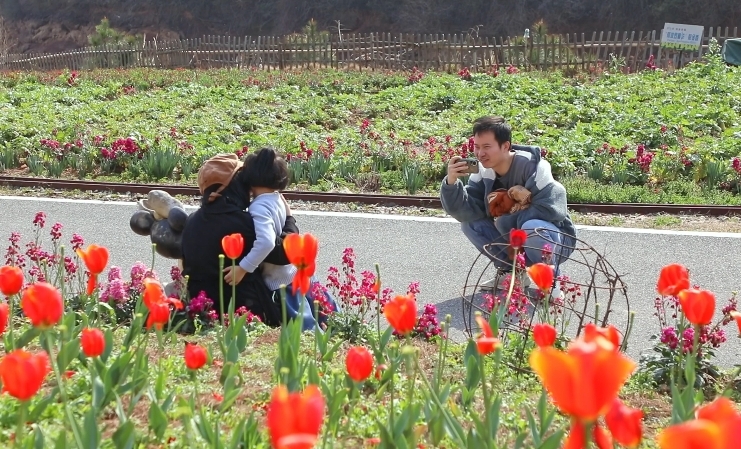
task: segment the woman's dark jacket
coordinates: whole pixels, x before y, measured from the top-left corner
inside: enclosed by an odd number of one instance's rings
[[[246,209],[246,195],[235,181],[222,192],[222,196],[210,203],[205,201],[211,191],[215,190],[218,186],[206,190],[201,207],[189,216],[182,234],[183,268],[183,275],[188,276],[188,293],[192,299],[202,291],[213,301],[215,310],[220,313],[219,292],[219,282],[223,284],[224,306],[227,310],[232,293],[232,287],[224,282],[224,274],[219,271],[219,255],[223,253],[221,240],[224,236],[240,232],[244,239],[244,249],[236,264],[250,251],[256,238],[253,219]],[[245,305],[252,313],[260,316],[266,324],[276,326],[280,325],[280,310],[272,299],[272,293],[265,284],[260,272],[247,273],[236,287],[236,301],[234,311]],[[276,240],[276,247],[264,261],[283,266],[289,263],[282,245],[285,234],[299,232],[293,217],[288,216],[282,233]],[[231,266],[232,260],[225,257],[224,266]]]

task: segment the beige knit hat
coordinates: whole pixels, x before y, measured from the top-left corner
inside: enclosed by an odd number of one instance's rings
[[[210,202],[221,196],[220,192],[224,190],[229,184],[237,172],[243,165],[243,163],[236,154],[218,154],[205,161],[198,173],[198,186],[202,195],[205,190],[214,185],[221,184],[220,188],[210,194],[209,201]]]

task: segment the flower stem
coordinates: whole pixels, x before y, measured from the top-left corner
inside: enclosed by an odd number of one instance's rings
[[[222,337],[223,335],[223,329],[225,325],[224,316],[224,298],[223,279],[220,279],[219,286],[220,308],[220,318],[222,329]],[[223,255],[219,255],[219,276],[222,276],[223,272],[224,264],[224,259]]]
[[[20,401],[20,405],[19,416],[17,424],[16,432],[14,440],[14,447],[20,448],[25,435],[25,424],[28,405],[28,401]]]
[[[484,439],[488,445],[491,441],[491,436],[489,435],[490,425],[490,400],[489,391],[487,385],[487,381],[485,367],[485,359],[479,354],[479,366],[481,374],[482,391],[484,398],[484,410],[485,428],[486,434],[484,435]]]
[[[236,298],[236,283],[234,278],[235,272],[236,260],[232,258],[232,272],[231,270],[232,278],[232,293],[230,302],[228,310],[229,310],[229,326],[233,325],[234,321],[234,313]]]
[[[58,365],[54,349],[54,342],[50,330],[44,330],[49,348],[49,353],[53,370],[58,383],[64,406],[65,412],[70,423],[74,437],[78,447],[84,447],[77,425],[77,423],[73,416],[69,407],[67,393],[66,395],[66,390]]]

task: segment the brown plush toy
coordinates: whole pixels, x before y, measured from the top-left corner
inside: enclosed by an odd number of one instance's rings
[[[506,189],[497,189],[489,194],[487,198],[489,211],[493,217],[498,217],[502,215],[509,214],[516,204],[516,201],[510,197]]]

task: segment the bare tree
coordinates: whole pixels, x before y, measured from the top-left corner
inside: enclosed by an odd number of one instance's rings
[[[4,61],[7,57],[10,52],[11,48],[15,45],[8,31],[7,24],[3,16],[0,16],[0,58]]]

